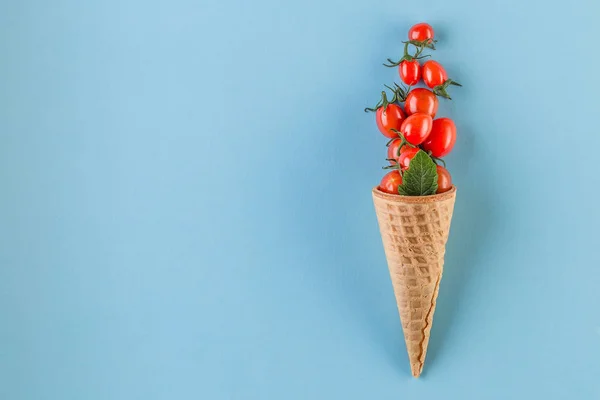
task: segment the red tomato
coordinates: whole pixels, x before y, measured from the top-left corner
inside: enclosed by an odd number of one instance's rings
[[[423,149],[426,151],[431,151],[431,155],[438,158],[443,157],[450,153],[454,146],[456,139],[456,127],[453,121],[448,118],[440,118],[433,121],[432,129],[428,137],[422,144]]]
[[[402,109],[399,105],[395,104],[388,104],[386,108],[382,107],[378,108],[376,112],[376,122],[379,129],[383,135],[389,138],[397,138],[399,135],[391,130],[394,129],[399,131],[402,125],[405,115]]]
[[[421,66],[417,60],[410,61],[402,61],[399,66],[399,74],[402,81],[406,84],[410,86],[416,85],[419,81],[421,77]]]
[[[405,169],[409,167],[410,162],[418,152],[420,150],[419,147],[414,147],[406,146],[407,145],[403,146],[401,150],[400,155],[398,158],[398,163],[400,164],[401,168]]]
[[[447,73],[441,64],[436,61],[432,60],[428,60],[423,64],[422,68],[422,72],[423,80],[426,85],[431,88],[444,84],[448,79]]]
[[[406,118],[402,124],[400,130],[408,142],[414,145],[419,145],[425,140],[431,131],[433,123],[433,119],[430,115],[422,113],[415,113]]]
[[[399,147],[402,142],[402,140],[398,138],[399,139],[394,139],[389,145],[387,149],[387,158],[390,159],[397,160],[399,156]],[[390,160],[390,164],[394,165],[396,163]]]
[[[409,31],[408,36],[409,40],[422,41],[429,39],[432,40],[434,39],[434,31],[431,25],[424,23],[418,23],[411,27]]]
[[[442,193],[447,191],[451,189],[452,185],[452,179],[450,174],[447,169],[441,166],[437,165],[436,167],[438,175],[438,188],[436,192],[437,193]]]
[[[382,191],[391,194],[398,194],[398,188],[402,183],[402,177],[398,170],[393,170],[385,175],[382,179],[378,189]]]
[[[437,113],[439,101],[436,95],[430,90],[423,88],[415,88],[407,95],[405,103],[405,111],[408,116],[415,113],[422,113],[429,114],[433,119]]]

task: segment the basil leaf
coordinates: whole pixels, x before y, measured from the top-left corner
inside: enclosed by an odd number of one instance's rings
[[[423,150],[419,150],[410,162],[408,170],[403,175],[403,183],[399,187],[399,194],[409,196],[425,196],[435,194],[438,188],[437,182],[438,177],[436,165],[431,158]]]

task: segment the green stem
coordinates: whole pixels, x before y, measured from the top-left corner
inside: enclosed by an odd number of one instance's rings
[[[386,160],[391,162],[395,162],[395,164],[389,165],[381,168],[385,170],[392,169],[396,169],[400,171],[401,174],[401,169],[399,164],[398,164],[397,160],[391,159],[386,159]]]
[[[412,61],[414,57],[415,56],[411,56],[408,52],[408,48],[409,42],[404,42],[405,44],[404,49],[404,53],[403,57],[399,60],[398,61],[394,61],[389,58],[387,60],[389,64],[383,63],[384,66],[389,67],[394,67],[398,66],[404,61]]]
[[[446,164],[444,160],[440,158],[436,157],[432,155],[432,151],[431,150],[427,151],[428,156],[436,163],[437,166],[438,162],[442,163],[445,169],[446,165]]]
[[[379,108],[384,107],[384,111],[389,103],[389,100],[388,102],[387,97],[385,91],[382,91],[382,96],[380,100],[373,109],[368,107],[363,110],[366,112],[376,112]]]
[[[437,41],[435,40],[427,39],[422,41],[410,40],[407,42],[409,43],[416,47],[420,47],[422,46],[428,48],[432,50],[435,50],[435,43],[437,43]]]
[[[384,91],[381,92],[382,96],[382,106],[385,112],[385,109],[386,111],[388,104],[389,106],[389,101],[388,101],[386,92]]]
[[[444,160],[440,158],[434,157],[432,155],[432,159],[437,163],[438,162],[442,163],[444,168],[446,168],[446,164]]]
[[[405,145],[407,145],[412,148],[416,147],[416,146],[407,141],[403,134],[399,131],[393,128],[390,130],[392,131],[398,135],[401,140],[401,145],[400,143],[399,149],[400,149]]]

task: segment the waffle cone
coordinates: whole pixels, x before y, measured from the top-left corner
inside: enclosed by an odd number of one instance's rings
[[[415,197],[386,194],[374,187],[373,192],[374,203],[383,243],[403,330],[412,373],[414,377],[419,377],[422,371],[426,355],[444,262],[445,247],[449,232],[457,189],[453,187],[449,192],[431,196]]]

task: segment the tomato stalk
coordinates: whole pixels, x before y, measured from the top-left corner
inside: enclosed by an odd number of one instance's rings
[[[405,85],[401,86],[396,83],[394,83],[394,88],[391,87],[387,85],[384,86],[389,89],[394,93],[393,102],[401,102],[399,103],[405,102],[409,92],[410,92],[411,88],[410,86],[406,87]]]
[[[399,164],[397,160],[393,159],[385,159],[388,161],[396,163],[394,164],[383,167],[382,168],[382,169],[387,170],[398,170],[400,176],[403,176],[403,171],[400,164]]]
[[[431,157],[436,164],[438,164],[438,162],[442,164],[445,169],[446,167],[446,163],[443,159],[432,156]]]
[[[461,87],[462,85],[455,81],[451,79],[447,79],[442,85],[435,86],[432,90],[435,95],[451,100],[451,98],[447,92],[447,88],[451,85],[457,86]]]
[[[444,159],[433,156],[431,151],[427,151],[427,153],[429,156],[434,162],[434,163],[439,164],[437,163],[442,163],[443,167],[446,168],[446,164]]]
[[[366,112],[376,112],[379,108],[383,107],[385,110],[389,104],[393,104],[403,102],[405,102],[407,96],[411,89],[409,86],[408,88],[399,86],[397,83],[394,83],[394,88],[387,85],[383,85],[392,91],[393,96],[390,102],[387,97],[387,93],[384,91],[381,92],[381,98],[374,108],[370,108],[368,107],[363,110]]]
[[[423,58],[430,57],[429,55],[420,56],[426,46],[424,45],[417,46],[417,49],[414,55],[409,54],[408,49],[409,44],[420,43],[422,42],[409,41],[407,42],[402,42],[405,44],[404,49],[404,54],[402,58],[398,61],[394,61],[389,58],[387,60],[390,64],[383,63],[384,66],[389,67],[395,67],[399,66],[402,62],[407,61],[419,60]]]
[[[432,50],[436,50],[435,47],[435,43],[437,43],[437,40],[427,39],[422,41],[412,40],[407,41],[409,42],[403,42],[411,44],[416,47],[421,49],[419,53],[423,51],[424,48],[428,48]]]
[[[387,95],[385,91],[381,91],[381,98],[374,108],[370,108],[368,107],[363,110],[366,112],[376,112],[379,108],[383,107],[385,111],[390,103],[396,103],[397,101],[397,96],[395,92],[391,102],[387,100]],[[389,88],[387,85],[385,86]]]
[[[407,145],[412,148],[416,147],[418,147],[407,141],[403,134],[399,131],[395,129],[391,129],[391,131],[397,134],[401,140],[401,142],[399,146],[398,147],[398,156],[401,148],[405,145]]]

